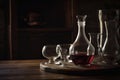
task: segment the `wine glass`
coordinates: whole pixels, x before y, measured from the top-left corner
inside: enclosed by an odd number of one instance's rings
[[[68,63],[72,61],[73,60],[70,60],[69,48],[71,44],[58,44],[56,48],[57,53],[61,54],[60,55],[60,59],[62,67],[63,66],[67,65]]]
[[[56,53],[56,45],[44,45],[42,49],[42,55],[49,60],[48,63],[51,64],[55,64],[56,59],[60,56],[58,55],[60,54]]]
[[[102,58],[100,55],[102,54],[100,53],[98,53],[100,49],[99,46],[99,41],[100,33],[90,32],[92,33],[88,33],[89,37],[90,44],[91,43],[94,47],[95,49],[95,53],[94,58],[92,62],[92,64],[99,64],[99,63]],[[98,50],[98,48],[99,48],[99,49]]]

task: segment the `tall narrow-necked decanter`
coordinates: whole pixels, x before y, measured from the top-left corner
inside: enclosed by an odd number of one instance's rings
[[[90,40],[88,40],[88,39],[85,32],[85,27],[86,19],[87,15],[78,15],[77,17],[76,15],[78,27],[78,31],[77,36],[75,40],[72,45],[71,45],[69,50],[70,54],[72,60],[75,65],[86,65],[91,64],[92,60],[93,61],[95,50],[94,46],[92,45]]]
[[[119,64],[117,63],[120,62],[120,47],[118,38],[119,32],[118,34],[119,30],[118,32],[119,28],[119,10],[115,9],[111,9],[109,10],[99,10],[99,14],[100,30],[100,39],[99,44],[100,44],[98,48],[98,53],[101,57],[101,64],[103,65],[107,65],[111,66]]]

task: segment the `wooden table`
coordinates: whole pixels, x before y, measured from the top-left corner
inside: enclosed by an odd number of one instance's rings
[[[81,75],[77,76],[79,75],[75,76],[76,75],[72,76],[73,75],[60,74],[47,72],[40,70],[40,63],[44,61],[45,60],[8,60],[4,61],[0,61],[0,80],[47,80],[45,79],[50,80],[54,80],[52,79],[59,80],[64,80],[62,79],[67,80],[120,80],[120,74],[104,75],[98,75],[82,76]]]

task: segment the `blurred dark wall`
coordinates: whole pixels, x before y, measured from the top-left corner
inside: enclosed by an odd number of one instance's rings
[[[8,0],[6,1],[4,0],[0,0],[0,59],[9,59],[9,54],[8,41],[9,41],[8,38]]]

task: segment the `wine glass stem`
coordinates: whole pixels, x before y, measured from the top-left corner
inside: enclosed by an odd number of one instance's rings
[[[48,62],[50,64],[54,64],[54,62],[53,58],[50,58]]]

